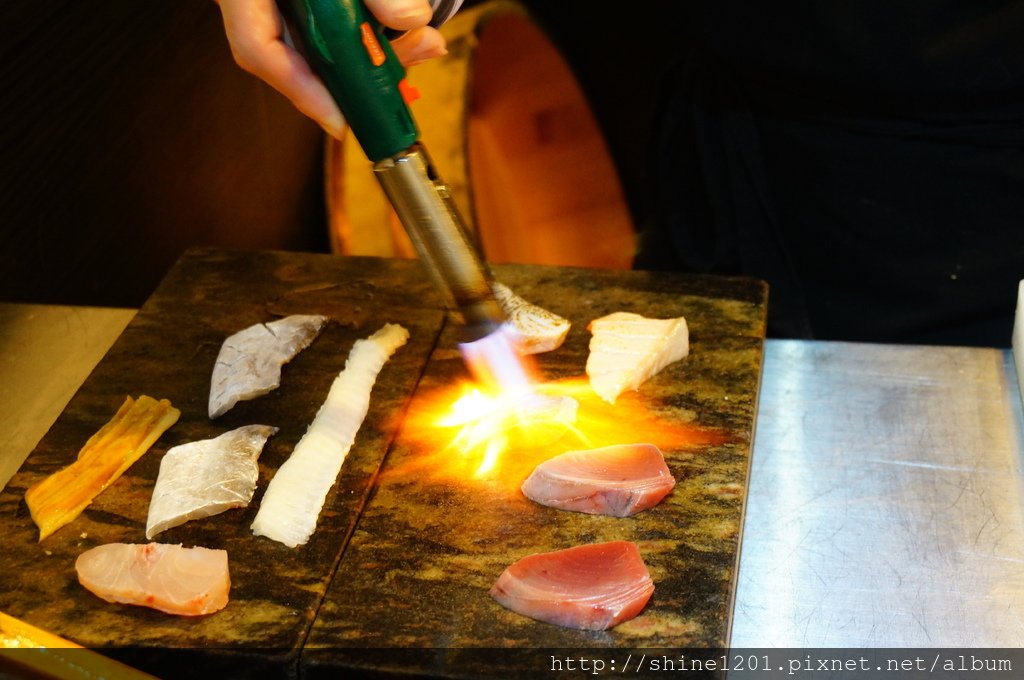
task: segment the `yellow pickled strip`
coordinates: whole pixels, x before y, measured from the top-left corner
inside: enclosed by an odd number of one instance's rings
[[[48,478],[29,491],[26,498],[33,516],[41,528],[41,539],[73,519],[101,492],[121,475],[179,416],[166,400],[159,403],[149,397],[142,397],[127,411],[119,411],[121,417],[108,433],[86,452],[80,455],[78,461]]]
[[[89,458],[119,458],[123,463],[115,474],[115,479],[131,466],[156,440],[159,436],[177,420],[179,413],[167,400],[158,401],[146,396],[140,396],[130,410],[126,413],[123,426],[115,437],[113,432],[96,444],[88,454]],[[160,429],[160,423],[170,415],[173,410],[173,416],[165,426]]]
[[[69,491],[63,485],[75,481],[76,475],[84,475],[78,486],[84,491],[84,476],[96,473],[96,468],[99,464],[98,458],[104,451],[103,443],[122,436],[128,423],[128,415],[136,406],[135,400],[129,396],[111,420],[104,424],[102,428],[89,438],[77,455],[79,466],[65,468],[32,487],[26,495],[26,501],[32,500],[29,507],[45,508],[53,498],[59,499]],[[120,466],[119,462],[108,474],[112,474]],[[109,460],[106,467],[110,467]]]
[[[111,446],[132,448],[147,432],[148,423],[161,415],[166,409],[161,403],[147,396],[140,396],[137,401],[128,399],[111,421],[99,431],[90,438],[78,455],[79,459],[91,459],[101,456],[109,456],[107,449]]]
[[[104,488],[114,479],[121,462],[113,458],[88,464],[75,463],[55,473],[30,489],[25,496],[33,519],[40,528],[40,541],[59,528],[75,519]],[[47,494],[43,500],[39,500],[34,493],[36,489]]]
[[[136,402],[132,397],[128,396],[112,419],[106,423],[103,427],[89,438],[78,454],[77,458],[83,465],[76,468],[64,468],[53,476],[67,473],[63,479],[67,482],[74,480],[76,474],[83,470],[94,469],[98,463],[97,458],[103,451],[102,442],[119,437],[123,434],[128,423],[128,414],[135,407]],[[38,484],[30,491],[33,495],[33,503],[38,508],[45,507],[54,496],[59,499],[66,491],[57,479],[45,480],[46,484]],[[78,485],[84,489],[84,479]],[[26,499],[30,498],[26,493]]]
[[[26,492],[25,499],[33,519],[39,527],[41,540],[76,518],[94,498],[117,479],[170,427],[176,422],[181,413],[166,400],[158,401],[142,395],[138,400],[128,399],[111,420],[89,439],[79,454],[75,462],[34,485]]]
[[[98,444],[101,439],[111,434],[120,425],[124,423],[125,416],[133,407],[135,400],[129,395],[112,419],[105,424],[94,434],[90,437],[80,451],[78,457],[80,458]]]
[[[94,498],[115,480],[148,449],[162,433],[176,421],[179,414],[165,399],[159,402],[148,397],[141,397],[126,411],[120,409],[118,422],[108,429],[107,435],[96,439],[87,452],[82,452],[76,462],[39,483],[25,495],[33,518],[41,530],[40,540],[77,517]]]
[[[159,437],[177,421],[180,415],[180,411],[172,407],[168,400],[162,400],[158,401],[146,396],[140,396],[139,401],[148,400],[151,405],[145,435],[137,445],[137,451],[131,459],[126,458],[118,476],[128,469],[136,460],[156,442]]]

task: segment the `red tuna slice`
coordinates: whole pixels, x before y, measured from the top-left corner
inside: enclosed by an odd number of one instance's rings
[[[636,545],[630,542],[616,541],[585,545],[558,551],[527,556],[506,568],[490,591],[492,597],[508,609],[531,618],[566,627],[587,630],[605,630],[634,617],[643,609],[654,590],[653,582]]]
[[[587,513],[626,517],[658,504],[674,488],[675,482],[659,449],[652,444],[628,444],[564,453],[539,464],[521,486],[523,494],[537,503],[561,509]]]
[[[173,614],[194,616],[211,613],[221,609],[227,604],[230,585],[227,553],[223,550],[213,550],[200,547],[190,548],[159,543],[137,544],[110,543],[90,549],[79,556],[75,564],[79,583],[105,601],[145,606]]]

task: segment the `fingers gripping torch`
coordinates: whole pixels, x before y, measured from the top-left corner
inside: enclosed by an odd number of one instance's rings
[[[525,374],[504,326],[505,318],[491,291],[492,276],[475,246],[470,240],[447,187],[439,177],[422,143],[407,103],[415,95],[404,79],[405,73],[384,35],[384,27],[367,11],[361,0],[278,0],[294,40],[300,44],[308,61],[332,94],[356,138],[373,165],[373,171],[416,249],[450,308],[460,313],[464,321],[460,346],[469,370],[485,385],[516,386],[526,385]],[[453,14],[462,1],[434,0],[433,25],[438,26]]]

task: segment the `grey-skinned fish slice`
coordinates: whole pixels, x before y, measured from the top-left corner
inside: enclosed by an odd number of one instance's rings
[[[272,322],[256,324],[231,335],[224,341],[214,366],[212,374],[208,410],[209,418],[214,419],[231,409],[237,402],[256,398],[272,391],[280,386],[281,367],[313,342],[327,321],[327,317],[318,315],[292,315]]]
[[[568,320],[560,316],[527,301],[516,294],[507,286],[495,281],[492,285],[492,290],[510,325],[516,331],[517,349],[521,354],[533,354],[551,351],[561,346],[572,325]]]

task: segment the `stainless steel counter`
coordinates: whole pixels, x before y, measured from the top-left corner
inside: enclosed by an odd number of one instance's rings
[[[743,541],[732,641],[736,647],[1021,647],[1024,643],[1024,519],[1022,515],[1022,408],[1009,350],[778,341],[767,345]]]
[[[735,647],[799,647],[1024,646],[1024,494],[1022,470],[1024,415],[1009,350],[783,341],[767,342],[732,638]],[[4,371],[0,416],[8,426],[0,437],[0,484],[5,484],[130,319],[135,311],[0,304],[0,355]]]

